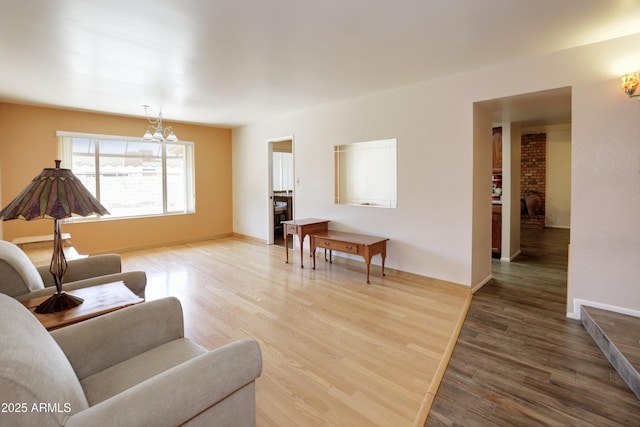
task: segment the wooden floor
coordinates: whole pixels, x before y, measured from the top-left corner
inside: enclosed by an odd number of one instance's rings
[[[539,230],[524,229],[522,235],[522,254],[511,264],[494,261],[494,279],[475,294],[462,330],[425,425],[430,427],[443,426],[539,426],[640,426],[640,402],[605,358],[579,321],[566,319],[566,287],[568,230],[551,229]]]
[[[319,259],[317,269],[313,270],[307,254],[305,269],[300,269],[298,251],[290,257],[290,264],[285,263],[284,248],[235,238],[226,238],[211,241],[123,253],[123,270],[143,269],[148,275],[147,300],[176,295],[183,303],[187,336],[211,349],[240,338],[251,337],[259,341],[263,355],[263,372],[257,383],[257,426],[422,426],[436,389],[467,310],[470,299],[469,288],[399,273],[389,269],[386,277],[381,277],[379,267],[372,266],[370,286],[366,284],[364,263],[340,261],[329,264]]]

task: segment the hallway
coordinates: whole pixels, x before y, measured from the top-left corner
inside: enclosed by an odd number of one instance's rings
[[[493,260],[493,279],[474,295],[461,333],[427,419],[425,426],[515,426],[536,425],[559,426],[623,426],[640,425],[640,402],[605,358],[579,321],[566,318],[566,287],[569,229],[522,229],[522,254],[510,263]]]

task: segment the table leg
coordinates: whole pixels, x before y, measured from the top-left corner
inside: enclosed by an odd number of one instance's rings
[[[286,224],[283,228],[284,232],[284,240],[286,255],[286,262],[287,264],[289,260],[288,253],[288,239],[289,233],[287,225]]]
[[[315,242],[313,236],[310,236],[310,247],[312,254],[311,254],[313,261],[313,268],[315,271],[316,265],[316,251],[314,246]]]
[[[383,251],[381,255],[382,259],[381,267],[382,271],[382,276],[386,276],[385,275],[384,269],[385,265],[386,251]]]
[[[300,256],[301,268],[304,268],[303,261],[304,257],[303,254],[303,244],[305,235],[300,232],[297,234],[299,235],[300,247]]]
[[[366,260],[366,283],[369,284],[370,284],[370,278],[369,280],[370,272],[370,266],[371,260],[372,259],[368,258]]]
[[[385,276],[384,267],[385,267],[386,251],[386,241],[385,241],[381,243],[383,244],[382,245],[380,253],[381,255],[381,268],[382,276]]]

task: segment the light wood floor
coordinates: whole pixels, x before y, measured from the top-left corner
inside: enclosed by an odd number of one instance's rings
[[[340,261],[328,264],[319,257],[317,269],[312,271],[310,262],[301,270],[298,251],[290,255],[290,264],[285,263],[284,248],[236,238],[224,239],[123,253],[123,270],[144,269],[148,274],[147,300],[173,295],[181,300],[185,312],[186,335],[210,349],[240,338],[251,337],[259,341],[263,354],[263,372],[257,383],[257,426],[419,426],[423,424],[444,368],[442,361],[447,359],[468,308],[470,293],[466,287],[408,275],[389,270],[386,277],[381,277],[379,267],[372,267],[371,285],[365,284],[364,263]]]
[[[566,319],[567,254],[569,231],[557,229],[534,230],[525,228],[522,233],[522,255],[509,264],[494,260],[494,279],[474,294],[464,325],[425,425],[429,427],[449,426],[640,426],[640,402],[612,367],[579,321]]]

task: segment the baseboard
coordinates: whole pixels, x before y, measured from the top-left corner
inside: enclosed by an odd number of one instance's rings
[[[581,308],[583,305],[613,312],[632,316],[636,317],[640,317],[640,311],[611,305],[593,301],[578,299],[573,299],[573,312],[567,312],[566,317],[572,319],[581,320]]]
[[[473,294],[477,292],[479,290],[490,281],[493,277],[494,276],[490,275],[483,280],[479,283],[472,287],[471,291],[472,293]]]
[[[509,257],[504,257],[500,258],[500,261],[503,262],[510,262],[514,260],[515,258],[521,254],[521,250],[519,248],[514,254]]]
[[[141,250],[151,249],[168,246],[181,245],[219,239],[223,238],[232,237],[234,233],[225,233],[219,235],[209,236],[193,239],[178,240],[134,246],[108,249],[101,251],[91,252],[91,255],[116,253],[123,253]]]
[[[235,232],[231,234],[231,237],[237,238],[243,240],[252,242],[257,243],[267,244],[267,240],[258,238],[243,234],[237,233],[235,233]]]
[[[392,268],[385,265],[385,276],[393,276],[409,280],[422,282],[426,281],[431,285],[453,289],[458,291],[471,293],[469,286],[454,282],[447,281],[415,273],[408,272]],[[334,252],[332,258],[332,263],[341,263],[347,265],[364,267],[366,265],[362,257],[354,258],[349,258],[342,255],[348,255],[340,252]],[[370,266],[380,268],[381,266],[377,265],[372,262]],[[319,254],[318,254],[319,260],[323,257]],[[371,274],[375,274],[373,269]]]

